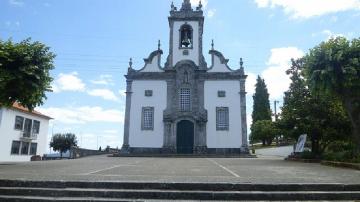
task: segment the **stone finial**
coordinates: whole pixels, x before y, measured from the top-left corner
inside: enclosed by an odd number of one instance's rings
[[[212,38],[212,42],[211,45],[213,51],[214,49],[214,40]]]
[[[199,2],[198,8],[197,6],[196,10],[198,11],[201,11],[203,6],[201,0]]]
[[[171,11],[176,11],[177,9],[177,7],[175,7],[173,2],[172,0],[171,7]]]
[[[129,63],[129,68],[132,69],[132,63],[133,65],[132,58],[130,58]]]
[[[243,75],[244,73],[244,69],[243,65],[244,63],[242,58],[240,58],[240,71]]]
[[[160,50],[161,45],[161,41],[159,39],[158,41],[158,50]]]

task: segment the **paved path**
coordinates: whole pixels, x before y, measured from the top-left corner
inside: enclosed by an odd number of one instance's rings
[[[261,158],[262,157],[269,157],[267,156],[274,157],[280,157],[284,158],[291,154],[293,151],[293,146],[291,145],[292,146],[275,147],[274,148],[258,149],[255,151],[256,155],[257,155]]]
[[[20,163],[9,165],[0,165],[0,179],[62,180],[120,181],[145,181],[168,182],[229,182],[252,183],[360,183],[360,171],[354,170],[329,167],[318,164],[311,164],[285,161],[278,157],[270,158],[245,159],[233,158],[127,158],[100,156],[96,156],[73,160],[64,160]]]

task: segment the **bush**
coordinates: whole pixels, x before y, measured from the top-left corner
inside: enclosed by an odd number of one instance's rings
[[[323,158],[324,160],[333,161],[345,162],[356,163],[360,163],[360,155],[358,154],[354,154],[352,150],[347,150],[349,151],[345,151],[333,152],[325,153],[323,154]]]
[[[300,154],[300,158],[305,159],[317,159],[317,156],[313,153],[311,151],[305,150],[301,153]]]

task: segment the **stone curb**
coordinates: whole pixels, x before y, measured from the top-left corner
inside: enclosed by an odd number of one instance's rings
[[[307,163],[319,163],[322,161],[318,159],[306,159],[296,158],[288,157],[283,160],[290,161],[300,162]]]
[[[168,154],[154,154],[150,155],[142,154],[111,154],[113,155],[108,155],[108,157],[138,157],[165,158],[258,158],[256,157],[258,156],[249,154],[250,155],[186,155]]]
[[[352,163],[339,162],[331,161],[321,161],[321,164],[324,165],[337,167],[348,168],[353,169],[360,170],[360,164]]]
[[[360,170],[360,164],[352,163],[340,162],[332,161],[328,161],[316,159],[303,159],[287,157],[287,158],[283,159],[287,161],[292,161],[306,163],[320,163],[321,165],[337,167],[353,169]]]

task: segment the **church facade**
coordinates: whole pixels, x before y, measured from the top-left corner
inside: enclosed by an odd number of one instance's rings
[[[239,69],[233,70],[227,65],[228,61],[220,52],[215,50],[212,42],[212,49],[208,52],[211,56],[211,65],[208,66],[203,55],[202,40],[204,25],[204,17],[201,2],[197,8],[192,10],[190,0],[184,0],[179,10],[172,4],[169,18],[170,36],[169,53],[165,65],[161,67],[161,56],[163,52],[160,48],[160,42],[157,50],[151,53],[145,61],[144,67],[139,70],[133,69],[131,60],[126,76],[126,106],[124,126],[124,139],[121,152],[137,154],[235,154],[248,153],[246,111],[246,98],[245,85],[246,77],[241,59]]]

